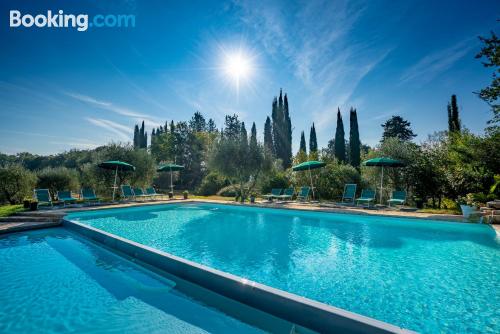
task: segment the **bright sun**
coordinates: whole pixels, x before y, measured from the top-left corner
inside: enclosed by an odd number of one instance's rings
[[[252,72],[252,65],[250,57],[249,57],[240,51],[226,55],[224,70],[227,76],[234,80],[238,87],[241,80],[246,80],[251,76]]]

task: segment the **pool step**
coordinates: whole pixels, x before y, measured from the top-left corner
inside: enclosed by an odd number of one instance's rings
[[[0,234],[23,231],[27,230],[51,227],[58,226],[62,224],[62,220],[63,214],[59,213],[52,213],[30,212],[21,212],[14,215],[7,217],[0,217]]]
[[[61,225],[61,221],[30,221],[32,222],[26,221],[28,222],[0,222],[0,234],[10,233],[35,229],[45,228],[59,226]]]
[[[0,223],[9,222],[54,222],[59,221],[62,219],[60,217],[54,216],[34,216],[16,215],[12,215],[14,216],[4,217],[0,217]]]

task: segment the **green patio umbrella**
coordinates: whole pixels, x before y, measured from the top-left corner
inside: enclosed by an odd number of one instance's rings
[[[98,167],[105,169],[108,169],[115,170],[115,174],[113,190],[113,202],[115,198],[115,194],[117,187],[116,185],[117,181],[117,176],[118,170],[125,171],[134,171],[136,167],[132,165],[125,162],[119,161],[106,161],[99,164],[98,163]]]
[[[313,198],[315,197],[312,177],[311,170],[314,169],[322,168],[322,167],[326,166],[326,163],[318,161],[316,161],[310,160],[312,161],[307,161],[294,166],[292,168],[293,171],[303,171],[308,170],[310,178],[312,194],[313,194]]]
[[[403,167],[407,165],[404,162],[390,158],[384,157],[378,157],[380,158],[375,158],[367,160],[363,162],[363,165],[368,166],[374,166],[381,167],[380,193],[380,204],[382,204],[383,181],[384,169],[384,167]]]
[[[170,173],[170,183],[171,191],[173,194],[173,185],[172,172],[177,171],[183,170],[184,168],[184,166],[171,163],[167,164],[163,164],[159,166],[157,170],[158,172],[162,172],[169,171]]]

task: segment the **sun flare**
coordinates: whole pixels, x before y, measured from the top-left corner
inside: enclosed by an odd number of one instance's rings
[[[245,79],[249,77],[251,73],[251,65],[250,58],[239,52],[238,53],[230,54],[226,56],[226,61],[225,70],[226,74],[235,80]]]
[[[244,53],[242,50],[237,50],[239,51],[224,54],[224,58],[223,71],[227,78],[231,80],[235,85],[237,90],[239,90],[240,84],[244,81],[249,81],[249,80],[253,73],[253,68],[252,59],[249,55]]]

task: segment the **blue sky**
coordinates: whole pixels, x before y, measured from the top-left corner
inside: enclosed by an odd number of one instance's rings
[[[487,105],[472,93],[490,83],[491,73],[474,58],[480,47],[477,37],[499,28],[500,2],[496,1],[260,1],[95,1],[5,1],[1,2],[0,105],[0,151],[6,153],[26,151],[42,154],[56,153],[72,148],[90,148],[113,141],[130,141],[134,123],[145,120],[148,129],[167,120],[188,120],[197,109],[221,126],[225,114],[237,113],[247,124],[255,121],[260,135],[273,98],[281,88],[288,93],[294,134],[294,150],[298,149],[299,133],[305,129],[307,138],[310,125],[315,122],[320,146],[325,146],[334,135],[337,106],[346,116],[350,106],[357,107],[362,141],[371,145],[379,141],[382,130],[380,124],[395,113],[409,120],[418,136],[416,141],[424,140],[429,134],[447,127],[446,104],[452,94],[457,94],[463,124],[474,132],[481,134],[491,114]],[[36,28],[8,28],[9,12],[14,8],[25,14],[36,14],[63,9],[66,14],[136,14],[136,28],[91,28],[83,33],[72,29]],[[227,56],[239,52],[249,64],[248,76],[242,78],[238,89],[226,72]]]

